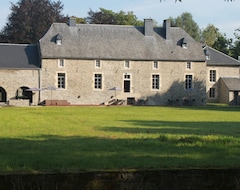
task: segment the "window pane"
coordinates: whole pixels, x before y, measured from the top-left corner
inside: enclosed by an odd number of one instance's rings
[[[58,73],[58,88],[65,88],[65,73]]]
[[[210,70],[210,82],[216,82],[216,70]]]
[[[209,95],[210,98],[215,98],[215,88],[210,88]]]
[[[96,67],[100,67],[101,66],[100,61],[101,60],[96,60]]]
[[[102,89],[102,75],[100,74],[95,74],[95,89]]]
[[[160,79],[159,75],[152,75],[152,89],[159,89],[159,85],[160,86],[159,84],[160,82],[159,77]]]
[[[192,75],[186,75],[185,82],[185,89],[191,89],[192,87]]]

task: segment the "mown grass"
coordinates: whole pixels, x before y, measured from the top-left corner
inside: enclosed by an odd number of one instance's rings
[[[54,171],[107,170],[130,169],[158,169],[181,168],[213,168],[240,167],[240,107],[218,107],[214,106],[206,107],[116,107],[36,107],[24,108],[4,107],[0,108],[0,172],[27,172]]]

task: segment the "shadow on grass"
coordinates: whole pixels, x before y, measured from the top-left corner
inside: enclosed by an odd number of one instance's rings
[[[122,122],[128,123],[132,126],[135,126],[133,127],[109,127],[101,128],[102,130],[112,132],[139,133],[154,134],[158,133],[161,134],[184,135],[220,135],[229,136],[240,137],[240,127],[239,129],[240,123],[238,122],[184,122],[168,121],[156,120],[123,120]]]
[[[108,137],[104,138],[73,136],[61,136],[47,135],[28,137],[24,137],[24,139],[12,138],[4,138],[0,139],[0,172],[23,171],[65,171],[96,170],[137,169],[185,168],[223,167],[239,167],[240,148],[239,133],[236,137],[202,138],[202,135],[211,135],[214,127],[217,134],[219,123],[212,123],[213,129],[207,127],[205,122],[200,123],[188,122],[190,123],[155,121],[135,121],[123,121],[130,122],[138,127],[134,128],[112,127],[99,128],[99,130],[115,132],[138,133],[147,134],[143,137],[127,138]],[[232,131],[237,130],[239,123],[229,122],[224,125],[228,126],[228,130]],[[158,138],[147,137],[149,133],[159,134]],[[165,134],[171,134],[177,136],[173,139]],[[220,130],[225,133],[225,129]],[[193,136],[183,136],[188,134]],[[226,136],[231,134],[224,134]]]

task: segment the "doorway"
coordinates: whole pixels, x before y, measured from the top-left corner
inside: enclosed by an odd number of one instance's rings
[[[7,100],[7,96],[6,92],[4,88],[0,87],[0,102],[6,102]]]

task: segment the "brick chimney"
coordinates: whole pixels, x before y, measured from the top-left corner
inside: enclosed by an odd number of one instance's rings
[[[171,23],[170,19],[166,19],[165,21],[164,19],[163,27],[165,31],[165,38],[166,40],[170,40],[171,39],[170,32]]]
[[[151,19],[144,19],[144,35],[147,36],[153,36],[153,20]]]

